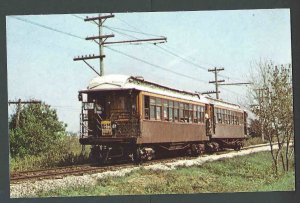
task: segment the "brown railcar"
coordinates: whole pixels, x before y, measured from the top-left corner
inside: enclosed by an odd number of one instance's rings
[[[178,90],[145,81],[139,78],[116,75],[100,77],[93,79],[87,89],[79,92],[79,99],[82,103],[80,143],[84,145],[91,145],[91,158],[95,159],[100,162],[105,162],[113,158],[121,158],[130,157],[136,161],[140,161],[146,159],[151,159],[156,155],[171,151],[179,151],[197,155],[201,153],[205,150],[213,151],[228,147],[239,149],[246,134],[246,113],[239,106],[221,101],[208,98],[202,95]]]

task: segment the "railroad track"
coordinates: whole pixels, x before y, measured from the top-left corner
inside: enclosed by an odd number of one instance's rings
[[[129,167],[131,167],[134,165],[131,163],[118,163],[113,165],[105,166],[99,166],[87,164],[83,165],[70,166],[66,167],[60,167],[51,169],[31,170],[32,171],[16,172],[11,174],[10,179],[11,183],[16,183],[24,181],[32,180],[55,179],[63,178],[63,177],[71,175],[80,175],[98,173],[108,171],[115,171]],[[160,163],[173,162],[171,161],[186,159],[188,157],[182,157],[175,157],[177,158],[172,157],[162,159],[158,159],[143,163],[144,166],[151,165],[156,163]],[[240,150],[245,150],[247,149],[267,146],[270,144],[261,144],[255,145],[245,147]],[[225,151],[220,151],[212,154],[224,154],[230,152],[234,150],[227,150]],[[193,157],[189,157],[190,159]]]

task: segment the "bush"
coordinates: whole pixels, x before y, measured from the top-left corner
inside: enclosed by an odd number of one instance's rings
[[[10,152],[12,157],[23,157],[32,155],[35,156],[41,155],[47,152],[51,152],[59,153],[63,148],[63,139],[66,135],[65,131],[66,125],[58,120],[56,110],[50,108],[50,106],[43,103],[44,104],[30,104],[26,105],[21,109],[18,118],[17,113],[13,114],[11,118],[9,123],[10,137]]]

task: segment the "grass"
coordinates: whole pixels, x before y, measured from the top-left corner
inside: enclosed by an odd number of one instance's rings
[[[269,142],[265,140],[264,143],[261,138],[262,137],[249,137],[251,138],[247,138],[244,142],[244,146],[246,147],[251,145],[255,145],[260,144],[267,143]]]
[[[91,195],[96,196],[101,195],[156,194],[180,194],[197,193],[220,192],[240,192],[271,191],[291,191],[295,189],[294,162],[290,171],[284,174],[281,170],[281,175],[277,177],[272,174],[272,164],[270,152],[261,152],[242,157],[238,157],[214,162],[207,163],[201,166],[197,166],[169,171],[161,171],[141,170],[135,171],[123,177],[109,177],[99,180],[97,185],[89,187],[70,188],[57,190],[38,194],[39,197],[52,196],[86,196]]]
[[[51,152],[38,156],[26,156],[21,158],[19,157],[10,158],[10,171],[13,172],[31,170],[35,170],[55,167],[72,165],[77,164],[89,163],[88,154],[89,156],[90,149],[87,149],[82,155],[81,150],[81,146],[78,140],[78,136],[66,136],[64,142],[66,143],[64,146],[63,152],[59,152],[55,151]],[[245,141],[245,146],[253,145],[262,143],[261,138],[250,138]]]

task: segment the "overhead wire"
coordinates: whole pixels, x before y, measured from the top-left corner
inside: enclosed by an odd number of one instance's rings
[[[132,56],[128,54],[114,49],[109,47],[105,47],[113,51],[126,56],[128,57],[144,63],[160,69],[164,70],[180,76],[188,78],[199,82],[204,82],[207,86],[207,82],[191,76],[174,71],[163,67],[158,65],[156,65],[142,59],[140,59],[134,56]],[[85,38],[75,35],[71,33],[65,32],[51,27],[34,22],[29,20],[13,16],[13,18],[14,18],[21,21],[35,25],[49,30],[57,32],[61,34],[67,35],[72,37],[80,39],[85,40]],[[174,56],[178,54],[171,53],[173,52],[167,51]],[[83,19],[76,15],[72,15],[81,19]],[[204,67],[199,66],[202,68],[200,69],[204,69]],[[192,64],[196,65],[197,64],[191,63]],[[241,94],[235,93],[236,94],[240,95]],[[164,48],[161,49],[165,50]],[[197,66],[199,67],[198,64]],[[158,45],[157,47],[159,47]]]
[[[142,59],[140,59],[134,56],[132,56],[123,52],[116,50],[110,47],[106,47],[106,48],[118,53],[124,55],[128,57],[139,61],[155,67],[163,70],[166,71],[170,72],[174,74],[188,78],[194,80],[198,82],[200,82],[200,81],[205,83],[206,85],[206,81],[202,80],[201,80],[198,78],[192,77],[188,75],[177,72],[163,67],[158,65],[156,65]]]
[[[11,17],[27,23],[35,25],[49,30],[57,32],[63,34],[73,37],[80,39],[85,39],[81,37],[70,33],[59,30],[51,27],[47,26],[31,21],[27,19],[21,18],[15,16],[11,16]]]
[[[165,49],[160,46],[156,45],[158,47],[165,50],[165,51],[174,56],[178,57],[187,62],[204,70],[208,70],[209,69],[202,66],[198,66],[200,65],[194,63],[190,61],[185,58],[182,57],[177,54],[175,54],[175,53]],[[139,32],[137,31],[132,31],[124,29],[122,30],[132,32],[143,34],[145,34],[151,36],[157,36],[159,35],[154,35],[145,33],[143,32],[139,29],[134,26],[130,25],[130,24],[123,20],[118,17],[115,16],[116,18],[128,26],[134,29],[139,30]],[[230,79],[238,81],[240,80],[232,77],[233,76],[228,76],[224,74],[220,74],[218,75],[224,78],[228,78],[228,80]],[[167,48],[175,50],[174,49],[169,46],[165,44],[163,45],[167,47]],[[214,66],[216,65],[209,64],[209,65]],[[117,29],[119,28],[115,28],[113,29]]]

